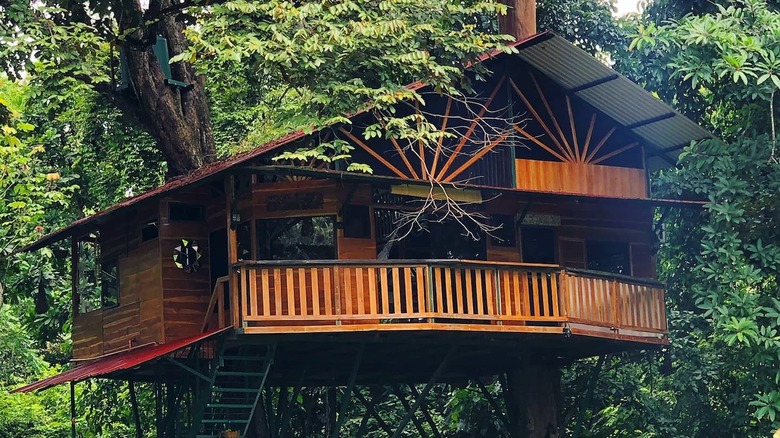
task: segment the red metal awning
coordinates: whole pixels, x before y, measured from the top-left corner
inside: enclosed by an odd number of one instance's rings
[[[83,381],[89,378],[104,377],[116,372],[130,369],[206,340],[232,329],[230,326],[222,329],[218,329],[190,337],[158,345],[151,345],[118,353],[83,364],[62,373],[13,390],[12,393],[24,393],[49,388],[63,383]]]

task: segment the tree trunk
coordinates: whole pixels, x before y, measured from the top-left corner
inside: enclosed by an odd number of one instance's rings
[[[535,0],[499,0],[508,6],[508,10],[507,14],[499,17],[499,32],[503,34],[508,34],[513,36],[518,40],[524,39],[536,34],[536,4]]]
[[[511,400],[513,405],[508,407],[514,415],[510,415],[510,418],[516,418],[517,422],[513,436],[524,438],[559,438],[558,425],[560,394],[560,371],[557,365],[542,361],[528,362],[520,365],[517,369],[509,374],[509,385],[512,396]]]
[[[202,79],[198,78],[192,65],[182,62],[171,65],[173,79],[189,84],[186,88],[167,84],[152,47],[158,35],[167,39],[170,57],[180,53],[188,46],[183,32],[185,27],[172,16],[163,16],[157,23],[140,30],[130,31],[128,40],[123,45],[131,82],[129,93],[136,99],[141,119],[157,142],[168,163],[168,176],[185,174],[215,159],[215,150],[211,119]],[[143,13],[138,0],[133,0],[133,11],[126,10],[125,15],[120,20],[120,35],[139,26],[139,18]],[[155,13],[169,6],[171,0],[150,0],[149,13]]]

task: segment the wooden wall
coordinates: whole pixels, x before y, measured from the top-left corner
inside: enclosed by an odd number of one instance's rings
[[[516,160],[517,188],[523,190],[593,195],[611,197],[638,198],[645,198],[649,195],[647,191],[645,170],[639,169],[577,163],[570,163],[519,159]]]
[[[117,218],[100,227],[101,260],[117,259],[119,279],[119,306],[101,309],[75,316],[73,326],[74,358],[80,359],[93,357],[155,342],[163,342],[162,293],[160,251],[157,239],[141,243],[141,228],[150,221],[157,220],[156,209],[152,207],[140,210],[133,216]]]
[[[163,313],[166,342],[200,333],[204,316],[211,296],[209,233],[226,227],[226,204],[223,187],[207,185],[165,199],[159,204],[160,226],[160,244],[162,263]],[[197,271],[188,272],[176,266],[173,258],[175,248],[180,245],[182,239],[197,241],[202,257]],[[182,221],[172,220],[169,216],[169,205],[175,202],[199,205],[204,209],[204,218],[200,221]]]

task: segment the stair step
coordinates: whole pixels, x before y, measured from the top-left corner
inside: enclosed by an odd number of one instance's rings
[[[247,372],[227,371],[217,371],[217,376],[231,376],[254,377],[261,377],[265,374],[261,372]]]
[[[254,356],[248,355],[250,356],[230,355],[226,355],[222,357],[224,360],[247,361],[252,361],[263,362],[266,360],[266,356]]]
[[[249,409],[253,407],[255,405],[249,404],[239,404],[219,403],[208,403],[207,407],[212,408],[216,408],[239,409]]]
[[[225,393],[225,392],[248,393],[257,393],[259,389],[246,388],[242,388],[222,387],[213,387],[212,390],[213,391]]]
[[[202,423],[217,424],[221,423],[226,424],[245,424],[250,422],[250,420],[248,419],[202,419],[201,421]]]

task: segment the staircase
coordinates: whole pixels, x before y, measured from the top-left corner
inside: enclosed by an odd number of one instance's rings
[[[257,405],[275,354],[275,346],[242,346],[227,350],[217,357],[212,373],[212,384],[196,415],[191,436],[198,438],[242,438],[246,436],[250,421]]]

